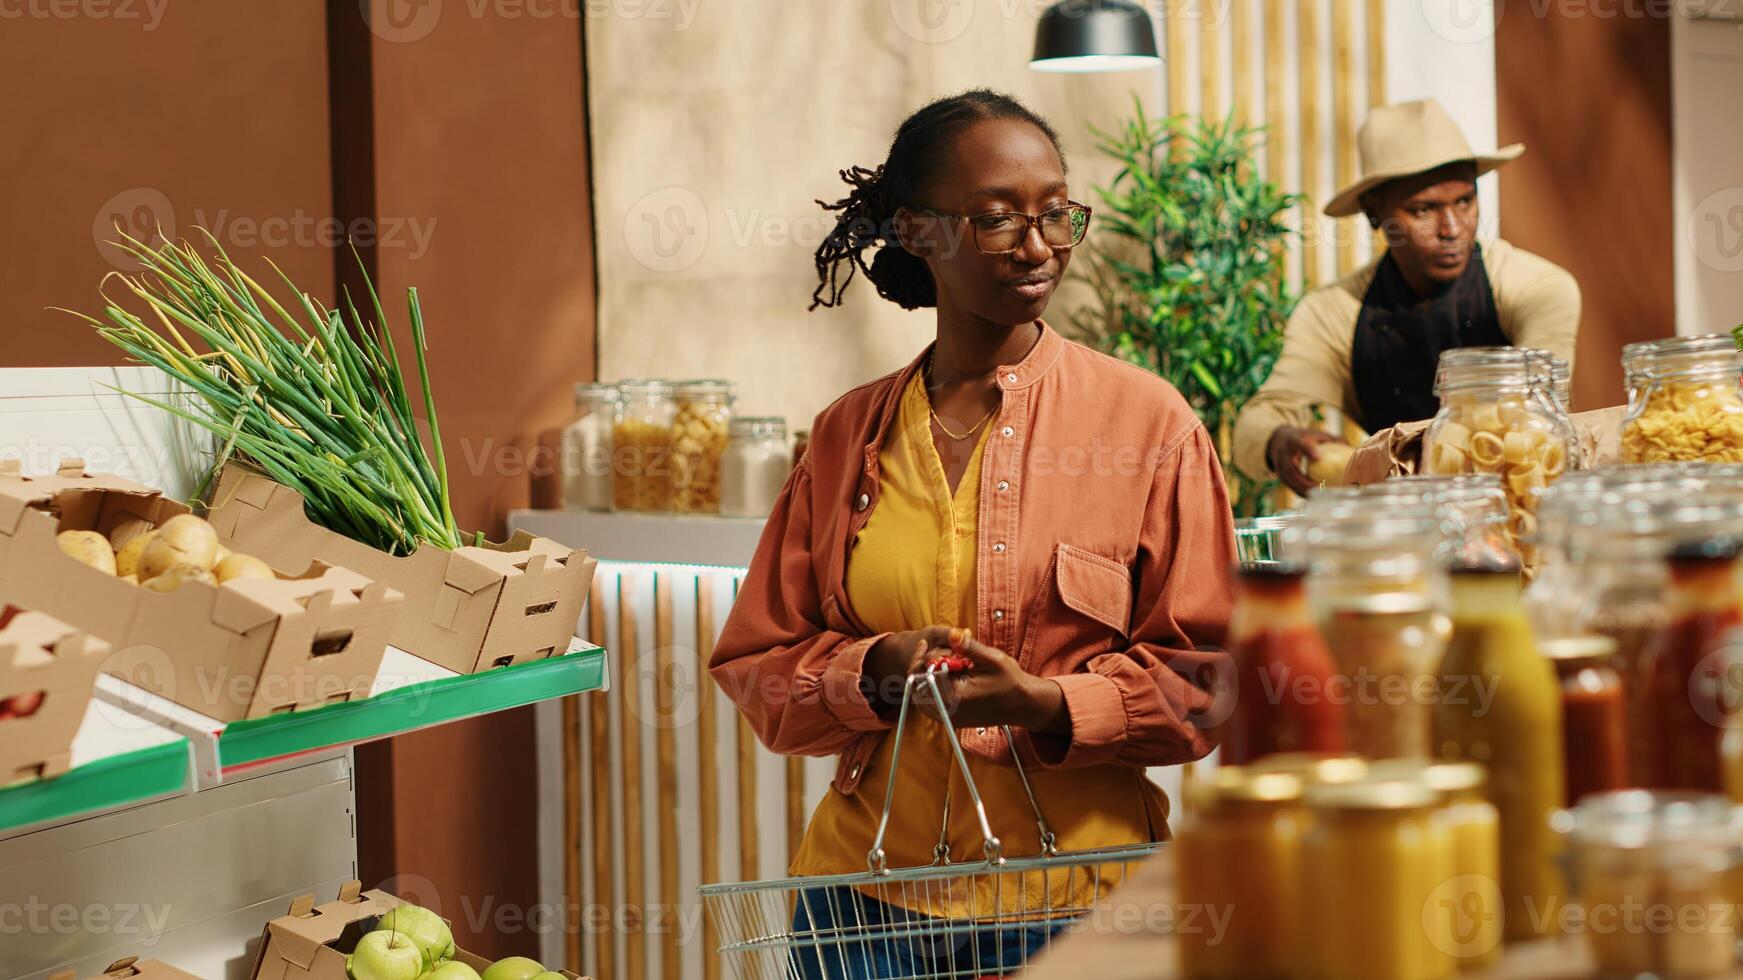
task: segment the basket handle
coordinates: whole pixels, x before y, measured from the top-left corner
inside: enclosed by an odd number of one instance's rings
[[[902,739],[914,693],[923,686],[928,689],[939,720],[950,734],[949,743],[958,768],[964,780],[983,838],[983,849],[989,866],[1003,863],[1002,844],[991,828],[985,805],[972,775],[938,683],[938,676],[967,669],[967,659],[959,657],[941,657],[928,662],[922,672],[912,674],[906,679],[894,735],[895,739],[883,807],[874,842],[867,856],[868,869],[875,874],[887,874],[889,869],[883,845],[895,797],[895,785],[901,759]],[[1018,753],[1010,726],[1004,725],[1003,730],[1012,749],[1012,759],[1037,820],[1044,856],[1050,857],[1057,853],[1055,837],[1050,830],[1029,782]]]

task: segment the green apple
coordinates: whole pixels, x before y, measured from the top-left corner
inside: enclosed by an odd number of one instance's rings
[[[482,980],[528,980],[546,972],[545,967],[536,961],[526,957],[512,956],[495,961],[484,971]]]
[[[371,932],[359,940],[354,951],[347,959],[347,972],[351,980],[416,980],[424,970],[421,953],[417,945],[404,935],[390,932]]]
[[[440,964],[421,976],[420,980],[480,980],[479,974],[466,964],[457,960],[451,960]]]
[[[422,955],[423,969],[427,971],[454,956],[455,946],[449,925],[438,915],[426,908],[408,904],[398,906],[382,915],[374,932],[396,932],[407,936],[417,947]]]

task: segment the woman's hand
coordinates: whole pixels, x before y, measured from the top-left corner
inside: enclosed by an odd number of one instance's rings
[[[900,705],[903,687],[909,675],[921,669],[928,660],[951,652],[951,626],[935,625],[919,630],[896,632],[884,637],[867,653],[861,668],[866,696],[881,713],[890,714]]]
[[[1054,682],[1028,673],[1007,653],[972,639],[964,630],[951,645],[952,651],[968,658],[973,666],[967,671],[940,676],[939,685],[956,727],[963,728],[1010,724],[1034,732],[1068,735],[1070,731],[1070,720],[1062,689]]]

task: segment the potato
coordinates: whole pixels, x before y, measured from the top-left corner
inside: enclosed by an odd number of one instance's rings
[[[134,536],[128,540],[115,554],[117,573],[123,576],[133,576],[137,582],[137,571],[140,558],[146,548],[157,535],[157,531],[153,529]]]
[[[158,540],[166,542],[184,555],[188,563],[210,571],[217,559],[218,537],[211,525],[202,519],[188,514],[182,514],[172,518],[159,529]]]
[[[154,531],[154,525],[145,519],[131,515],[124,515],[116,520],[108,535],[108,542],[117,553],[134,539]]]
[[[217,546],[214,562],[214,568],[233,555],[234,551],[220,542]]]
[[[86,530],[70,530],[61,532],[57,536],[57,544],[64,553],[82,563],[111,575],[117,574],[116,557],[105,537],[98,532]]]
[[[142,582],[143,588],[162,593],[172,592],[190,582],[200,582],[210,585],[216,585],[216,579],[210,571],[191,564],[183,563],[172,565],[157,575]]]
[[[136,575],[131,573],[118,576],[122,581],[135,585],[140,584]]]
[[[1355,451],[1353,447],[1341,442],[1330,442],[1317,445],[1317,457],[1308,463],[1306,472],[1311,482],[1316,485],[1337,486],[1344,485],[1347,466]]]
[[[259,559],[243,554],[232,554],[219,562],[213,571],[219,584],[242,578],[251,578],[269,580],[274,580],[278,577],[271,568]]]

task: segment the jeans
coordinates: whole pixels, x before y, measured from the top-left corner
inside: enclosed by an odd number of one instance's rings
[[[951,923],[877,901],[850,887],[804,889],[798,896],[793,923],[796,944],[789,954],[789,976],[808,980],[894,980],[898,978],[964,978],[995,977],[1014,971],[1036,955],[1065,924],[1058,922],[999,927],[964,924],[950,932]]]

